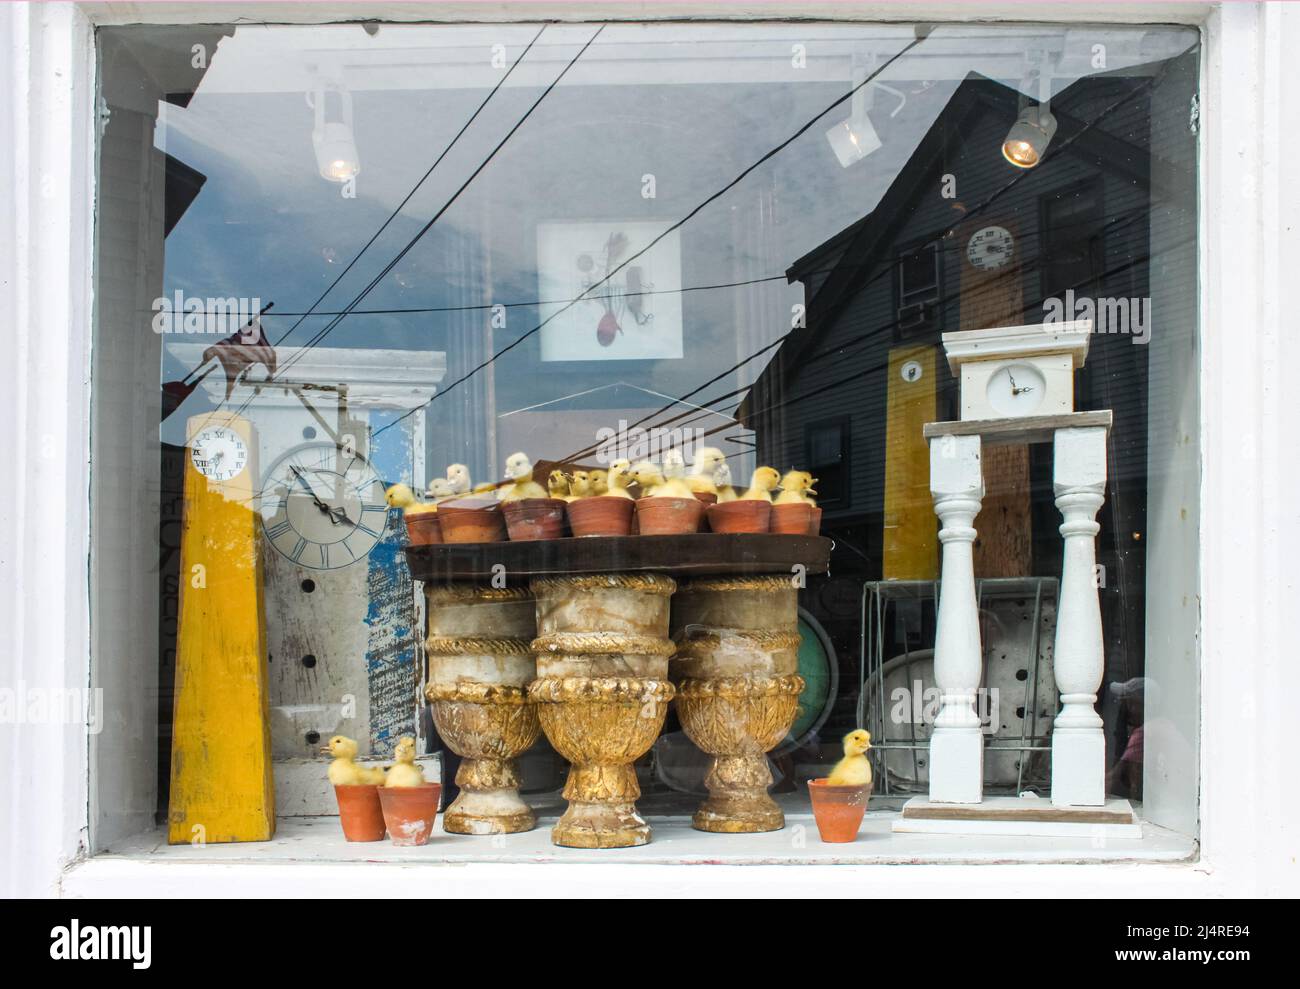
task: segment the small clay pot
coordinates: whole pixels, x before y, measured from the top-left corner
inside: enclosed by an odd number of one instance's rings
[[[596,536],[624,536],[629,534],[635,503],[632,499],[615,496],[591,496],[579,498],[567,504],[567,509],[570,526],[575,537]]]
[[[370,842],[382,840],[385,833],[385,822],[378,792],[379,786],[372,785],[336,785],[334,789],[339,810],[340,821],[346,840],[352,842]]]
[[[510,541],[528,541],[559,538],[563,536],[566,504],[562,498],[526,498],[502,503],[501,509],[504,515]]]
[[[704,504],[695,498],[648,497],[635,501],[635,512],[640,535],[674,535],[698,532],[700,519],[704,511]]]
[[[823,511],[820,507],[813,507],[809,525],[808,534],[815,537],[820,535],[821,523]]]
[[[708,492],[694,492],[694,497],[704,505],[705,511],[701,516],[700,522],[697,531],[701,532],[705,532],[709,531],[709,525],[707,515],[709,507],[717,503],[718,497],[716,493]]]
[[[415,546],[438,544],[443,542],[441,527],[441,521],[437,513],[431,512],[405,517],[408,540],[408,545]]]
[[[467,498],[441,504],[438,513],[441,523],[442,538],[444,543],[473,543],[503,541],[506,537],[506,527],[500,504],[482,498]]]
[[[710,506],[707,511],[709,525],[714,533],[766,533],[769,529],[772,506],[770,502],[759,500],[736,500],[729,502]]]
[[[866,810],[871,786],[839,786],[829,785],[824,777],[807,782],[814,818],[822,841],[828,843],[845,843],[855,841]]]
[[[393,844],[401,846],[425,845],[432,833],[441,794],[441,785],[436,783],[426,783],[415,787],[377,787],[385,824]]]
[[[793,503],[791,504],[772,505],[770,531],[779,534],[806,535],[809,531],[813,511],[812,506],[806,503]]]

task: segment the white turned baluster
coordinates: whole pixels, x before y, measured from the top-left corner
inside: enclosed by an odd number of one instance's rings
[[[1098,428],[1057,430],[1054,443],[1054,488],[1057,506],[1063,515],[1064,558],[1057,610],[1057,622],[1053,664],[1062,707],[1054,722],[1052,745],[1052,803],[1061,806],[1100,806],[1105,800],[1105,747],[1102,720],[1094,710],[1103,674],[1103,639],[1097,583],[1095,579],[1095,538],[1100,528],[1094,519],[1103,502],[1106,477],[1106,429]]]
[[[930,743],[929,790],[931,801],[955,803],[979,803],[982,798],[983,766],[983,737],[975,703],[981,677],[981,644],[973,570],[974,519],[979,512],[984,491],[980,458],[981,442],[979,436],[942,436],[930,440],[930,488],[941,524],[942,564],[934,659],[935,680],[942,696]]]

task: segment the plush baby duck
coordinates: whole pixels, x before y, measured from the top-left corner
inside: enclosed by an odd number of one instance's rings
[[[377,767],[369,768],[358,765],[355,761],[358,750],[357,741],[344,736],[338,735],[331,738],[326,746],[322,747],[321,752],[333,756],[333,760],[328,767],[327,776],[330,783],[337,786],[352,785],[377,785],[385,782],[384,771]]]
[[[742,494],[738,496],[738,500],[750,500],[771,501],[771,491],[777,487],[781,479],[780,475],[773,467],[759,467],[753,472],[749,489]]]
[[[811,496],[816,493],[812,486],[816,481],[808,471],[791,470],[785,474],[780,483],[781,490],[775,499],[775,504],[792,504],[805,503],[815,506],[815,502]]]
[[[452,494],[457,495],[467,494],[471,491],[472,485],[470,473],[466,465],[457,463],[448,466],[446,472],[446,479],[450,485]]]
[[[686,477],[686,466],[684,456],[680,450],[672,449],[665,452],[662,465],[662,473],[666,479],[682,478]]]
[[[533,466],[527,455],[518,451],[507,458],[505,466],[506,477],[514,483],[505,486],[500,493],[500,501],[512,501],[530,498],[548,498],[547,490],[533,480]]]
[[[405,735],[399,741],[394,750],[394,763],[388,770],[383,782],[384,787],[413,787],[425,785],[423,769],[415,763],[416,748],[414,738]]]
[[[666,478],[659,468],[648,462],[641,462],[632,468],[631,476],[642,488],[644,498],[693,498],[693,493],[681,477]]]
[[[697,451],[693,461],[691,474],[684,479],[694,494],[719,494],[714,476],[719,467],[725,465],[725,456],[719,449],[712,447],[702,447]]]
[[[589,493],[593,496],[600,496],[609,493],[609,489],[608,472],[603,469],[594,469],[588,473]]]
[[[547,485],[549,496],[556,499],[569,500],[570,488],[570,479],[562,470],[556,469],[550,472]]]
[[[571,501],[592,495],[590,476],[587,471],[578,470],[573,472],[569,479],[569,492],[566,500]]]
[[[630,462],[625,459],[618,459],[611,464],[606,477],[607,487],[604,496],[632,499],[632,495],[628,488],[632,479]]]
[[[435,506],[455,496],[451,482],[445,478],[432,478],[425,492],[425,499]]]
[[[857,729],[844,736],[843,743],[844,756],[831,771],[827,778],[827,784],[837,786],[869,786],[872,781],[872,773],[870,763],[865,753],[870,749],[871,736],[866,730]]]
[[[718,496],[718,503],[725,503],[737,500],[738,496],[732,484],[732,478],[730,466],[724,462],[715,469],[713,478]]]
[[[436,511],[436,505],[419,501],[414,492],[409,485],[399,482],[389,487],[385,493],[386,503],[391,507],[396,507],[402,509],[404,515],[409,516],[431,513]]]

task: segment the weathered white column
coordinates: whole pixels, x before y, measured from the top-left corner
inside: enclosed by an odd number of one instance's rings
[[[935,436],[930,442],[930,488],[941,524],[942,564],[934,659],[935,680],[942,696],[930,743],[929,792],[932,802],[979,803],[982,798],[983,766],[983,737],[975,703],[981,677],[981,644],[973,570],[974,520],[980,509],[984,490],[982,477],[980,436]]]
[[[1101,806],[1105,799],[1105,749],[1102,720],[1094,710],[1103,674],[1103,640],[1097,582],[1095,578],[1095,538],[1100,528],[1094,519],[1104,500],[1107,431],[1103,428],[1057,429],[1054,442],[1054,487],[1056,502],[1064,521],[1059,530],[1064,538],[1063,571],[1059,594],[1053,668],[1063,708],[1054,720],[1052,747],[1052,803],[1061,806]]]

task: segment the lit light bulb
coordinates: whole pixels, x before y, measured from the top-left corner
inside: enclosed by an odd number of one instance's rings
[[[328,90],[322,89],[316,93],[314,102],[315,120],[312,137],[319,173],[325,179],[340,183],[347,182],[360,173],[360,163],[352,123],[352,95],[345,90],[334,89]],[[327,112],[327,98],[332,105]]]
[[[1031,105],[1022,110],[1003,142],[1002,151],[1004,158],[1011,164],[1020,168],[1033,168],[1039,163],[1057,128],[1057,121],[1045,105]]]

